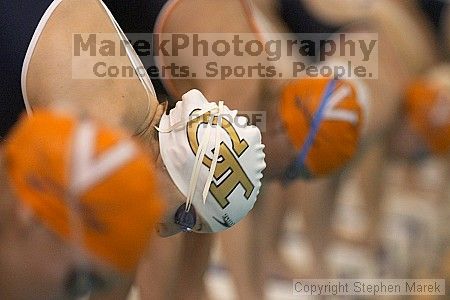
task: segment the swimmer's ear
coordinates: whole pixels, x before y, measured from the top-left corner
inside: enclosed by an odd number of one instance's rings
[[[148,126],[145,131],[144,131],[138,136],[145,145],[149,146],[149,150],[151,151],[152,156],[156,159],[159,155],[159,145],[158,132],[155,127],[159,125],[160,121],[168,106],[168,101],[161,103],[156,107],[156,111],[153,118]]]
[[[163,115],[166,111],[168,106],[168,102],[166,101],[162,103],[161,103],[157,106],[155,115],[152,121],[151,122],[149,130],[149,136],[150,136],[152,140],[150,143],[151,148],[155,158],[159,156],[159,139],[158,132],[155,127],[159,126],[159,124]]]
[[[157,106],[155,115],[152,121],[151,122],[151,128],[149,128],[155,132],[156,132],[155,126],[158,126],[163,115],[164,114],[166,114],[169,102],[167,101],[161,103]]]

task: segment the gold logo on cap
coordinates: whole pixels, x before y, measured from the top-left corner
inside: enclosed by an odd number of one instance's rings
[[[244,195],[246,199],[249,199],[254,189],[254,186],[237,159],[247,150],[249,146],[246,140],[240,138],[236,130],[227,119],[222,118],[222,127],[226,132],[230,138],[232,143],[232,150],[227,146],[225,142],[220,142],[219,159],[214,174],[214,179],[220,184],[211,183],[210,191],[220,206],[224,209],[229,204],[228,197],[240,184],[244,189]],[[187,133],[188,139],[191,149],[195,155],[199,149],[198,130],[202,124],[208,124],[211,113],[209,112],[190,121],[187,127]],[[204,156],[203,163],[206,167],[210,168],[213,160],[206,155]],[[217,126],[218,117],[215,115],[212,124]],[[199,110],[192,111],[191,115]]]

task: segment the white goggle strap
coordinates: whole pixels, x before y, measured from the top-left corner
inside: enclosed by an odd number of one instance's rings
[[[221,141],[220,136],[220,129],[222,126],[222,118],[224,105],[223,101],[219,101],[219,105],[212,103],[208,103],[207,107],[197,112],[193,117],[199,117],[209,112],[211,113],[208,122],[205,133],[202,138],[197,151],[194,165],[191,176],[188,193],[186,200],[186,211],[189,211],[193,201],[201,166],[210,142],[211,134],[211,129],[215,116],[219,117],[217,123],[215,130],[215,144],[213,157],[211,165],[202,195],[203,204],[207,202],[206,201],[209,190],[215,171],[217,165],[220,152],[220,145]],[[183,129],[189,123],[185,120],[183,120],[174,124],[168,128],[163,128],[155,127],[160,133],[170,133],[171,131],[175,131]]]
[[[220,152],[220,142],[221,144],[220,135],[220,129],[222,126],[223,105],[223,101],[219,101],[218,114],[218,118],[215,133],[215,141],[214,152],[212,161],[208,176],[203,192],[202,196],[203,198],[203,202],[205,205],[211,183],[214,175],[218,160]]]

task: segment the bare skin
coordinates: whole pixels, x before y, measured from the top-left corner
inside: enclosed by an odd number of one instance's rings
[[[170,298],[170,292],[176,287],[177,267],[182,245],[182,235],[176,235],[168,238],[155,238],[155,242],[153,247],[149,249],[147,254],[143,259],[138,270],[136,281],[136,285],[139,291],[141,298],[147,295],[152,295],[153,299],[166,299]]]
[[[94,37],[99,40],[107,39],[120,45],[120,39],[112,22],[99,1],[93,0],[86,1],[72,0],[67,0],[61,2],[52,14],[39,37],[29,64],[26,79],[26,94],[31,108],[37,108],[48,105],[57,106],[62,109],[67,109],[75,110],[81,114],[87,114],[115,126],[121,126],[136,134],[144,131],[148,123],[154,116],[156,107],[158,103],[156,97],[145,86],[137,76],[130,78],[102,78],[95,75],[93,66],[97,63],[105,62],[117,66],[132,66],[131,59],[116,52],[115,56],[107,59],[98,52],[94,55],[90,55],[81,63],[76,63],[76,56],[72,57],[77,44],[73,32],[80,32],[95,33]],[[55,36],[59,38],[58,43],[54,42]],[[88,37],[82,37],[84,43]],[[94,15],[98,18],[86,17]],[[76,78],[74,74],[78,74],[80,78]]]

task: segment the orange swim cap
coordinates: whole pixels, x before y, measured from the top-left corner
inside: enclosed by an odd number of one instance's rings
[[[406,93],[406,109],[408,118],[413,127],[422,138],[424,138],[428,147],[434,154],[441,155],[449,154],[450,148],[450,90],[447,90],[427,80],[419,79],[411,84]]]
[[[294,81],[287,85],[282,92],[280,107],[280,115],[292,143],[299,152],[298,156],[287,176],[295,169],[301,169],[298,174],[305,178],[327,175],[343,167],[354,155],[358,147],[364,114],[364,107],[358,98],[357,90],[349,81],[324,78],[316,79],[307,78]]]
[[[87,120],[77,120],[68,115],[61,116],[48,111],[35,111],[32,117],[22,119],[12,133],[6,143],[5,152],[7,171],[11,186],[20,200],[33,211],[36,216],[46,227],[55,232],[66,241],[76,243],[93,256],[123,272],[133,271],[149,242],[154,226],[161,216],[163,207],[156,189],[155,177],[150,158],[142,149],[123,132],[112,130]],[[80,237],[75,240],[76,234]]]

